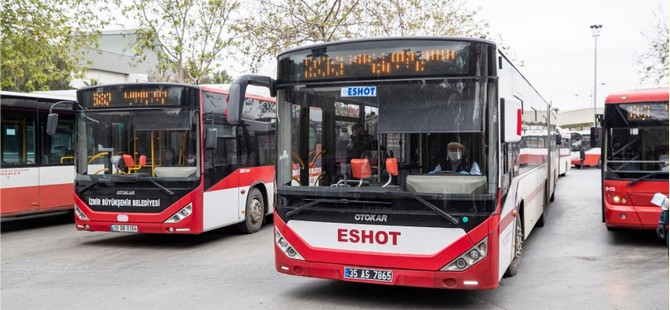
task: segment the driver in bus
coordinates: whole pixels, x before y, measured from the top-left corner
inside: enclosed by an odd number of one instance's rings
[[[456,172],[463,175],[481,175],[481,173],[478,164],[475,162],[470,163],[467,157],[465,157],[465,147],[461,144],[457,142],[452,142],[447,145],[447,157],[441,160],[433,170],[428,174],[433,174],[442,171],[447,171]]]
[[[353,158],[360,158],[363,152],[374,149],[374,143],[375,145],[374,137],[367,132],[364,128],[363,124],[359,123],[356,123],[351,127],[352,131],[351,140],[347,146],[347,163]]]

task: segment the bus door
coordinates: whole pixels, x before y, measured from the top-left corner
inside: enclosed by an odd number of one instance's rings
[[[7,214],[21,212],[34,211],[39,208],[39,171],[37,167],[35,141],[35,121],[34,114],[21,113],[17,112],[9,113],[3,113],[1,126],[2,134],[1,138],[2,150],[2,213]]]
[[[38,208],[43,210],[61,207],[72,207],[72,196],[71,198],[72,183],[75,177],[75,172],[73,167],[74,155],[74,143],[73,139],[74,129],[74,120],[65,115],[59,120],[56,132],[50,136],[42,133],[46,133],[46,122],[40,121],[40,130],[38,136],[42,137],[38,154],[41,154],[40,162],[38,170],[39,198],[39,204]]]

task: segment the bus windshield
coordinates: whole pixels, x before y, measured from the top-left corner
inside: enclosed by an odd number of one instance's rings
[[[484,194],[494,190],[495,186],[488,186],[487,174],[490,170],[485,140],[486,83],[475,79],[452,78],[448,79],[389,81],[310,86],[280,90],[278,95],[280,121],[277,175],[279,187],[301,187],[305,190],[346,192],[354,188],[358,191],[388,191],[392,189],[423,194]],[[370,166],[370,175],[361,177],[355,174],[352,159],[364,159]],[[398,175],[390,175],[385,166],[386,158],[396,158],[398,165]],[[451,160],[449,153],[457,153]]]
[[[89,111],[79,114],[78,138],[77,173],[85,175],[114,174],[123,175],[131,173],[144,173],[148,176],[172,178],[194,178],[198,176],[196,147],[198,122],[196,110],[188,108],[170,108],[168,109],[158,109]]]
[[[606,105],[606,113],[613,116],[606,119],[605,128],[608,149],[607,156],[607,178],[618,179],[642,178],[668,180],[668,102],[661,103],[638,103],[610,105]]]

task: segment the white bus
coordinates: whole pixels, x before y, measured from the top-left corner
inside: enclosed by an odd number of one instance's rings
[[[497,287],[503,275],[515,275],[519,269],[523,243],[535,227],[544,224],[544,211],[553,188],[550,147],[540,160],[521,164],[520,143],[525,127],[545,131],[548,138],[554,131],[550,119],[531,112],[549,113],[550,105],[497,48],[492,41],[466,38],[422,37],[418,38],[384,38],[325,43],[293,49],[279,54],[277,78],[244,75],[231,85],[229,122],[236,123],[241,117],[240,109],[247,85],[266,85],[277,97],[278,125],[277,138],[275,232],[275,259],[277,271],[285,274],[378,284],[459,289],[489,289]],[[355,144],[339,143],[342,128],[351,128]],[[315,182],[309,178],[317,167],[320,177]],[[301,167],[295,174],[296,161]]]
[[[563,128],[558,128],[558,133],[561,138],[561,142],[559,146],[559,176],[565,176],[570,170],[572,165],[571,162],[571,134],[569,130],[561,129]]]
[[[1,216],[5,218],[51,212],[73,210],[73,201],[71,192],[74,176],[73,160],[74,140],[74,113],[66,113],[65,109],[75,103],[73,97],[1,91],[0,95],[1,137],[1,168],[2,182],[0,188],[2,200]],[[48,114],[52,106],[59,102],[67,104],[54,106],[53,110],[64,114],[57,125],[55,134],[51,136],[47,135],[45,129]]]

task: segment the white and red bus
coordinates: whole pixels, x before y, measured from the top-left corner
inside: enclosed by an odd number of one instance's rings
[[[71,190],[74,177],[73,166],[74,128],[74,114],[62,111],[74,103],[74,98],[27,93],[0,91],[1,145],[1,178],[0,195],[2,199],[1,218],[13,217],[59,211],[73,210],[73,201],[71,195],[67,194]],[[56,126],[56,130],[53,136],[46,135],[45,128],[49,111],[53,105],[59,102],[68,103],[56,105],[53,110],[63,112],[63,116]]]
[[[138,83],[96,86],[78,90],[77,97],[79,104],[75,109],[76,121],[76,149],[74,161],[76,170],[74,181],[75,223],[78,230],[140,233],[166,233],[195,234],[236,223],[242,231],[252,233],[259,230],[267,215],[273,212],[275,132],[275,104],[272,98],[249,95],[244,102],[243,119],[233,126],[225,121],[227,91],[215,87],[162,83]]]
[[[612,94],[606,98],[603,120],[603,134],[604,138],[603,153],[604,164],[602,170],[603,206],[603,220],[607,228],[656,229],[661,209],[650,202],[655,193],[661,193],[668,196],[668,145],[669,141],[668,104],[669,93],[667,88],[655,88],[626,91]]]
[[[241,117],[235,106],[239,106],[247,85],[266,85],[276,94],[278,107],[275,226],[275,261],[277,271],[285,274],[379,284],[460,289],[489,289],[497,287],[503,275],[515,275],[519,269],[523,243],[535,226],[542,225],[553,179],[549,177],[549,149],[541,161],[520,165],[520,142],[524,127],[544,128],[549,138],[549,122],[538,113],[523,113],[528,111],[549,112],[548,104],[491,41],[475,39],[437,38],[384,38],[325,43],[289,50],[279,55],[277,79],[259,76],[242,76],[231,85],[229,122],[236,123]],[[361,131],[360,125],[372,138],[360,135],[368,142],[349,146],[346,136]],[[293,172],[294,162],[312,163],[315,154],[322,154],[309,169],[300,169],[297,183]],[[440,172],[435,168],[449,157],[460,158],[459,172],[452,172],[447,161]],[[446,146],[454,141],[462,144],[463,151],[450,151]],[[316,182],[310,180],[312,168],[319,168],[320,176]]]
[[[571,164],[579,169],[582,168],[581,156],[580,152],[583,147],[585,155],[583,165],[585,167],[593,167],[600,166],[601,162],[601,148],[598,141],[597,133],[600,129],[595,127],[591,127],[590,130],[580,131],[571,131]]]
[[[557,129],[557,134],[560,135],[561,142],[559,145],[559,176],[565,176],[570,170],[572,165],[571,160],[571,135],[570,131],[560,128]]]

